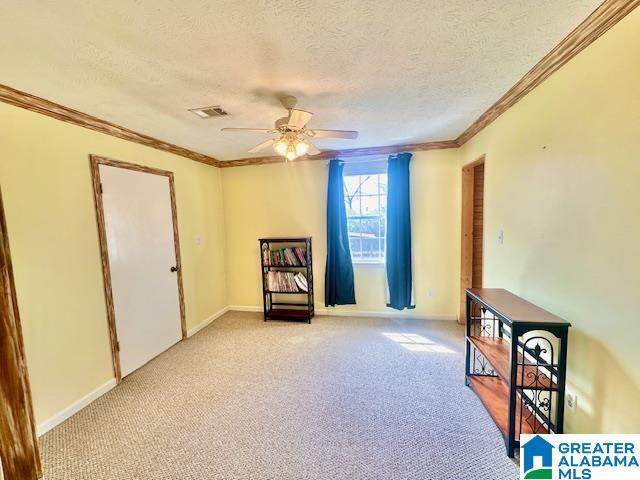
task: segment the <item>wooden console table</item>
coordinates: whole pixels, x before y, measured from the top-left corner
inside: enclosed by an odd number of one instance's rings
[[[571,324],[503,289],[470,288],[466,290],[466,383],[479,397],[489,412],[504,437],[508,456],[513,457],[519,445],[520,434],[563,433],[564,404],[568,329]]]

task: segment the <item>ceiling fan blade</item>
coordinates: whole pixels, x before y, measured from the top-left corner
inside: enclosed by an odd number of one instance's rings
[[[247,151],[250,153],[255,153],[273,144],[274,140],[270,139],[266,141],[257,145],[249,150]]]
[[[311,142],[307,140],[305,141],[309,144],[309,148],[307,152],[308,155],[316,155],[322,152]]]
[[[291,109],[290,112],[289,118],[287,122],[288,126],[298,130],[303,128],[313,116],[313,113],[301,110]]]
[[[309,135],[313,137],[322,138],[330,138],[351,139],[355,139],[359,136],[357,131],[335,130],[318,129],[308,130]]]
[[[274,133],[274,129],[265,129],[245,128],[222,128],[221,131],[230,132],[236,132],[257,133]]]

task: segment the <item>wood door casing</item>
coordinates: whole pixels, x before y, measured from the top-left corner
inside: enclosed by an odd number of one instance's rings
[[[484,163],[476,165],[473,169],[473,227],[472,240],[473,244],[472,249],[472,287],[477,288],[481,288],[483,279],[483,220],[484,194]]]
[[[482,287],[483,277],[483,244],[484,230],[483,226],[484,216],[484,174],[485,156],[484,155],[462,168],[461,236],[461,277],[460,300],[460,312],[458,320],[461,324],[465,323],[466,317],[466,288],[477,287]]]
[[[17,303],[7,232],[1,195],[0,196],[0,403],[0,456],[2,460],[2,467],[5,480],[36,480],[41,470],[30,390],[23,343],[22,333]]]

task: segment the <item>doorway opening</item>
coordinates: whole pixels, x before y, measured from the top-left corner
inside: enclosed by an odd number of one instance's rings
[[[462,167],[462,214],[461,237],[461,287],[459,323],[464,323],[466,318],[466,298],[465,289],[470,288],[483,288],[484,220],[484,185],[485,155]]]
[[[114,372],[117,382],[186,337],[185,311],[173,172],[162,170],[92,155],[90,159],[99,236],[106,304]]]

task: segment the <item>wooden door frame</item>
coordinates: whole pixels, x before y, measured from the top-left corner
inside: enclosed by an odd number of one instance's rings
[[[3,462],[3,474],[7,480],[13,479],[36,480],[42,472],[37,440],[35,421],[21,325],[18,306],[6,224],[2,200],[2,196],[0,191],[0,280],[2,308],[0,335],[0,347],[1,361],[8,369],[0,378],[1,387],[0,400],[11,408],[0,408],[0,444],[0,454],[4,452],[5,461],[9,456],[9,461]]]
[[[102,191],[99,166],[104,165],[168,177],[169,182],[172,217],[177,273],[178,293],[180,310],[181,332],[183,340],[187,338],[187,332],[184,297],[182,267],[178,229],[177,212],[173,172],[117,160],[93,154],[89,155],[98,229],[104,288],[112,357],[113,361],[114,375],[118,384],[122,379],[121,369],[112,286],[102,197]]]
[[[474,168],[479,165],[484,164],[486,172],[485,153],[470,163],[466,164],[462,167],[462,176],[461,181],[462,185],[461,222],[461,275],[460,279],[461,283],[460,294],[460,314],[458,320],[460,324],[466,323],[466,298],[465,289],[472,287],[473,271],[473,216],[474,174]]]

